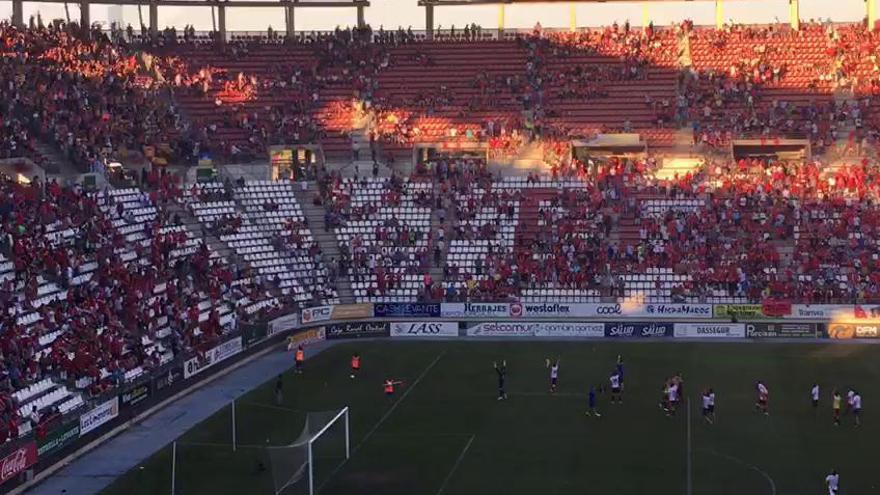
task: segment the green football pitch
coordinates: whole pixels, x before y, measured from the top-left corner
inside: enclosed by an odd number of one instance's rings
[[[634,342],[415,342],[373,341],[339,344],[307,360],[304,374],[285,373],[283,403],[277,407],[273,393],[275,377],[236,401],[237,451],[231,449],[231,411],[228,406],[178,439],[177,494],[274,494],[272,467],[263,445],[287,445],[300,434],[306,412],[350,407],[352,456],[342,464],[339,457],[317,458],[315,483],[321,494],[433,495],[438,494],[634,494],[718,495],[723,494],[824,494],[824,476],[833,468],[841,473],[841,495],[878,494],[880,476],[875,466],[880,454],[880,429],[872,412],[872,398],[880,396],[880,346],[818,344]],[[171,449],[170,445],[116,481],[103,494],[124,495],[171,493]],[[619,353],[625,358],[625,396],[623,405],[611,405],[607,394],[599,394],[600,419],[586,415],[588,386],[606,383]],[[844,416],[841,427],[832,425],[830,395],[834,388],[859,390],[865,403],[864,425],[855,428],[852,416]],[[681,372],[687,401],[674,417],[667,417],[657,405],[665,377]],[[709,425],[700,415],[700,390],[710,385],[717,393],[717,424]],[[754,381],[762,380],[770,387],[770,417],[754,412]],[[508,361],[508,401],[496,401],[497,380],[491,362],[503,360]],[[559,392],[550,395],[545,358],[561,358]],[[362,356],[362,374],[352,381],[349,376],[349,358],[355,350]],[[383,396],[382,381],[388,377],[405,381],[392,397]],[[815,381],[823,388],[819,409],[812,409],[808,392]],[[283,493],[302,493],[296,485]]]

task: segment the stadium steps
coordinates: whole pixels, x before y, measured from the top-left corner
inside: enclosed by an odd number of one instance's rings
[[[46,173],[51,175],[74,176],[84,172],[76,167],[54,146],[38,140],[35,145],[36,150],[41,159],[40,166],[44,169]]]
[[[202,223],[188,209],[183,207],[175,202],[170,202],[163,206],[169,216],[177,215],[180,219],[181,224],[191,233],[193,237],[203,239],[211,252],[224,259],[230,260],[237,257],[235,251],[213,234],[204,229]]]
[[[429,273],[434,282],[443,286],[445,281],[443,266],[448,257],[449,251],[449,243],[450,237],[447,233],[444,237],[445,239],[445,246],[441,253],[441,262],[438,266],[434,264],[433,250],[430,255],[431,265]],[[431,224],[432,239],[437,240],[437,233],[441,228],[440,218],[436,209],[432,209],[431,216]],[[446,228],[448,228],[450,224],[448,218],[446,221]]]
[[[304,191],[299,187],[294,188],[294,195],[301,208],[313,237],[322,251],[325,262],[329,265],[331,260],[340,261],[341,253],[335,234],[324,229],[324,216],[326,211],[322,206],[313,204],[312,199],[313,191],[317,191],[317,184],[310,181],[308,190]],[[340,270],[335,280],[332,280],[341,303],[346,304],[355,303],[350,279]]]

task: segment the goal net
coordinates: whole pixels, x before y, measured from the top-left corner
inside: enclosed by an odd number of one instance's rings
[[[342,410],[308,413],[301,433],[293,443],[283,446],[267,447],[273,481],[276,495],[314,495],[317,489],[327,476],[349,457],[350,452],[349,433],[349,410],[347,406]]]

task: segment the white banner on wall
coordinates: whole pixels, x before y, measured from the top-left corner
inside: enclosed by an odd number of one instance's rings
[[[467,329],[467,336],[506,336],[529,337],[534,336],[539,323],[515,322],[491,322],[489,323],[482,323]]]
[[[413,338],[436,337],[458,337],[458,322],[422,321],[419,322],[392,322],[390,333],[391,337]]]
[[[617,318],[667,318],[688,319],[713,318],[712,304],[646,304],[638,302],[608,303],[518,303],[446,303],[441,306],[441,316],[452,318]]]
[[[678,338],[745,338],[746,334],[745,328],[745,324],[725,323],[676,323],[674,326],[674,336]]]
[[[871,320],[880,319],[880,305],[863,304],[859,305],[815,305],[793,304],[790,316],[785,314],[785,318],[790,319],[832,321],[839,321],[844,320],[848,322],[863,320]]]
[[[535,330],[535,335],[539,337],[575,337],[598,338],[604,337],[605,333],[605,325],[602,323],[579,323],[557,322],[543,323],[537,323]]]
[[[92,431],[111,420],[117,417],[119,412],[119,397],[117,396],[101,404],[80,416],[80,428],[79,435],[82,436]]]
[[[242,341],[242,337],[239,336],[215,347],[205,353],[202,359],[197,356],[187,360],[184,364],[184,378],[187,379],[207,369],[216,364],[237,354],[243,350]]]

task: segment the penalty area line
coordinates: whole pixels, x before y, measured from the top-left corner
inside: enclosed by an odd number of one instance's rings
[[[382,425],[417,386],[423,378],[427,375],[446,353],[446,350],[442,350],[435,358],[400,396],[377,422],[351,450],[349,459],[344,460],[328,475],[326,480],[315,490],[318,494],[322,489],[348,461],[352,455],[353,457],[357,452]]]
[[[471,435],[471,436],[453,465],[450,471],[445,478],[442,483],[436,494],[437,495],[442,495],[442,494],[463,460],[465,457],[471,445],[475,438],[475,435]]]

